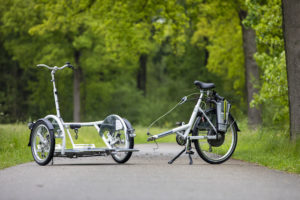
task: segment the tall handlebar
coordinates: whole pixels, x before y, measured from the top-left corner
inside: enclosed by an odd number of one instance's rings
[[[59,70],[61,70],[67,67],[72,68],[70,69],[74,69],[74,68],[68,61],[66,64],[61,67],[53,66],[55,67],[50,67],[44,64],[38,64],[37,67],[43,67],[47,68],[51,70],[56,70],[54,71]]]

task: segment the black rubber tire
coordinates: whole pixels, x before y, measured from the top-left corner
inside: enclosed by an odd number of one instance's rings
[[[129,136],[130,132],[129,130],[133,130],[133,128],[131,124],[127,119],[123,118],[124,121],[127,129],[127,134],[126,132],[128,139],[129,137],[129,149],[133,149],[134,147],[134,137]],[[122,159],[117,158],[113,153],[112,156],[112,157],[117,163],[122,164],[126,163],[131,157],[132,156],[132,152],[128,152],[126,156]]]
[[[35,131],[39,126],[44,125],[47,129],[49,133],[50,137],[50,148],[48,156],[44,161],[40,161],[36,156],[34,152],[34,145],[36,144],[33,144],[34,140],[35,139],[31,138],[31,149],[33,157],[37,164],[41,165],[42,166],[46,165],[50,162],[53,157],[55,148],[55,139],[53,130],[48,127],[46,123],[42,121],[38,121],[34,126],[32,132],[33,133],[32,137],[34,137]]]
[[[126,156],[122,159],[118,159],[117,156],[116,158],[114,154],[112,154],[112,158],[115,159],[113,160],[120,164],[124,164],[125,163],[129,160],[132,155],[132,152],[128,152]],[[134,147],[134,138],[129,136],[128,134],[129,140],[129,149],[133,149]]]
[[[237,128],[234,123],[232,126],[233,130],[234,138],[233,148],[232,148],[230,153],[225,157],[222,159],[217,161],[215,160],[210,160],[202,151],[198,140],[193,140],[195,147],[196,150],[198,154],[202,159],[208,163],[213,164],[220,164],[226,161],[231,157],[235,150],[237,143],[238,137],[237,132]],[[198,135],[198,131],[197,126],[196,124],[193,129],[192,134],[193,136],[197,136]],[[209,113],[205,113],[207,114],[212,113],[210,114],[215,114],[216,112],[215,108],[214,110],[210,110]],[[232,123],[233,120],[233,117],[229,114],[229,119]]]

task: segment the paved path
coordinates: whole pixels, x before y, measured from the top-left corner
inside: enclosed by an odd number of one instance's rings
[[[211,165],[204,162],[194,154],[194,165],[188,165],[188,156],[181,157],[172,165],[168,165],[167,161],[171,159],[181,148],[171,144],[161,144],[159,151],[153,152],[154,144],[149,145],[135,145],[141,152],[135,153],[128,163],[124,165],[115,164],[111,157],[99,157],[89,158],[67,159],[55,158],[53,166],[49,165],[44,167],[39,166],[33,162],[20,165],[2,170],[0,170],[0,200],[13,200],[11,199],[33,200],[37,199],[50,200],[71,199],[77,200],[96,199],[111,200],[140,200],[147,199],[151,200],[164,199],[180,200],[199,199],[238,199],[242,200],[251,199],[261,199],[265,200],[270,199],[279,199],[300,200],[300,176],[286,173],[278,171],[236,160],[230,160],[223,164],[219,165]]]

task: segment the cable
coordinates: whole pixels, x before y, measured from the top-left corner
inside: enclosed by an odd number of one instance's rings
[[[200,94],[198,93],[191,93],[193,94],[188,94],[190,95],[185,96],[172,108],[164,114],[155,120],[148,126],[147,131],[147,135],[151,136],[150,132],[149,131],[150,128],[158,121],[167,115],[171,112],[177,107],[180,105],[184,104],[188,99],[188,97],[196,94]]]
[[[185,96],[172,108],[167,112],[155,120],[148,126],[147,130],[147,134],[148,136],[152,136],[152,135],[149,131],[150,128],[158,121],[167,115],[171,112],[177,107],[180,105],[184,104],[187,100],[188,102],[188,97],[196,94],[198,95],[200,93],[193,93],[191,94],[190,94],[186,96]],[[152,140],[155,142],[156,146],[157,147],[153,148],[153,151],[155,151],[159,149],[159,146],[157,142],[156,143],[156,139]],[[198,99],[200,98],[195,98]],[[195,99],[190,99],[193,100]]]

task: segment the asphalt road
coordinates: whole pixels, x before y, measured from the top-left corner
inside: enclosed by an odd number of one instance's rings
[[[137,153],[124,165],[115,164],[111,157],[99,157],[70,159],[54,158],[54,165],[50,165],[42,167],[33,162],[20,165],[2,170],[0,170],[0,200],[7,200],[18,199],[27,200],[33,200],[37,199],[50,200],[70,199],[75,200],[97,199],[110,200],[134,200],[147,199],[151,200],[164,199],[178,199],[182,200],[195,199],[240,199],[244,200],[249,199],[261,199],[265,200],[270,199],[290,199],[300,200],[300,176],[270,169],[256,165],[232,159],[221,165],[212,165],[205,163],[198,155],[194,155],[194,165],[188,165],[188,157],[185,155],[181,157],[172,165],[166,164],[175,154],[181,150],[181,147],[169,144],[161,144],[158,151],[153,152],[154,144],[148,145],[135,145],[142,152]]]

